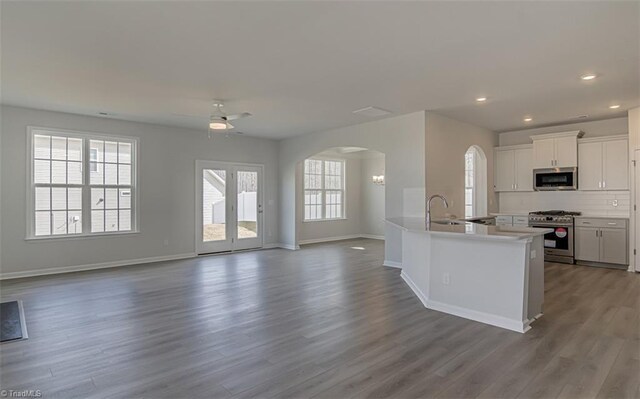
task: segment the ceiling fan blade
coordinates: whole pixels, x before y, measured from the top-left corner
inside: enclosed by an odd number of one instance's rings
[[[245,113],[230,115],[228,115],[224,118],[228,121],[232,120],[236,120],[238,119],[252,116],[253,115],[247,112],[243,112]]]

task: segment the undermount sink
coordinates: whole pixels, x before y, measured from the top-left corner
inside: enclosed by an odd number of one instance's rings
[[[445,225],[461,225],[465,223],[464,221],[452,220],[432,220],[431,222],[436,224]]]

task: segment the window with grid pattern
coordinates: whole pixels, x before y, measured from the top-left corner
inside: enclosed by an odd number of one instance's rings
[[[474,217],[475,201],[475,173],[476,155],[476,151],[474,148],[470,148],[465,154],[465,218],[469,218]]]
[[[304,221],[340,219],[344,217],[344,207],[343,203],[344,195],[344,161],[337,160],[306,159],[304,165]]]
[[[134,209],[135,153],[137,143],[135,139],[114,138],[34,128],[30,129],[31,151],[31,202],[33,211],[29,226],[28,237],[39,237],[73,235],[88,235],[107,232],[128,232],[135,229]]]

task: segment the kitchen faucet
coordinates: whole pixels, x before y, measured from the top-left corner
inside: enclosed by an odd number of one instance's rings
[[[428,230],[430,229],[431,219],[431,201],[435,198],[439,198],[443,201],[445,208],[448,208],[448,204],[447,200],[444,196],[437,194],[436,194],[429,197],[426,202],[426,229]]]

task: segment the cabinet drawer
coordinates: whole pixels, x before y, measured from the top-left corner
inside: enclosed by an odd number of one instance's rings
[[[627,229],[628,220],[624,219],[608,218],[584,218],[580,217],[575,219],[575,227],[586,227],[609,228]]]
[[[513,216],[506,216],[500,215],[496,217],[496,224],[499,225],[509,225],[513,224]]]
[[[514,216],[513,219],[513,224],[522,225],[528,225],[528,216]]]

